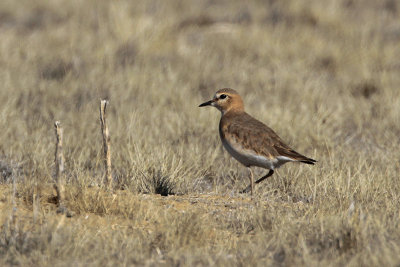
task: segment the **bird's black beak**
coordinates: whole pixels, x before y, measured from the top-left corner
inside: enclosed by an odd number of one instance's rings
[[[199,107],[202,107],[212,105],[212,103],[215,101],[211,100],[206,102],[205,102],[199,105]]]

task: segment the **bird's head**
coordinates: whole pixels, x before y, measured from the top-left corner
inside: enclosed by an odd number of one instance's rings
[[[225,88],[217,91],[214,96],[213,99],[203,103],[198,107],[210,106],[214,106],[224,114],[231,110],[240,111],[244,111],[244,107],[243,102],[240,96],[235,90],[229,88]]]

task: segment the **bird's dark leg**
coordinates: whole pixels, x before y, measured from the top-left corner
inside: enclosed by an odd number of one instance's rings
[[[269,177],[273,175],[274,174],[274,170],[270,169],[272,170],[269,170],[268,174],[267,174],[256,181],[255,183],[259,183]]]
[[[267,174],[256,181],[255,183],[257,183],[257,184],[261,182],[267,178],[273,175],[274,171],[274,170],[271,169]],[[240,193],[246,193],[250,191],[251,191],[252,187],[252,185],[249,185],[249,186],[244,189],[245,190],[240,191]]]

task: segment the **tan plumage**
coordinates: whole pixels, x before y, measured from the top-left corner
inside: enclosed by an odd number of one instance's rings
[[[251,149],[256,153],[272,159],[278,156],[286,156],[298,161],[314,161],[302,155],[292,149],[282,141],[280,137],[270,128],[261,122],[252,117],[245,112],[239,114],[232,112],[226,114],[221,118],[219,127],[220,129],[220,136],[222,140],[224,138],[229,139],[234,139],[241,142],[244,149]]]
[[[240,96],[235,90],[229,88],[225,88],[217,91],[213,99],[200,105],[201,106],[206,106],[210,105],[215,107],[221,111],[222,115],[219,126],[219,131],[222,143],[229,153],[242,164],[249,168],[251,175],[250,179],[251,185],[244,190],[246,193],[250,188],[253,195],[254,184],[253,175],[250,167],[255,166],[265,168],[270,170],[268,174],[256,181],[258,183],[270,176],[274,173],[274,169],[279,167],[289,161],[296,162],[300,162],[310,164],[314,164],[316,161],[301,154],[292,149],[282,141],[280,137],[270,128],[261,122],[252,117],[244,111],[244,107],[243,102]]]

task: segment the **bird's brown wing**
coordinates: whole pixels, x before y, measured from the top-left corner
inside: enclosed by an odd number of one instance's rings
[[[230,114],[227,114],[222,118],[220,128],[223,129],[222,134],[230,135],[225,137],[233,139],[238,143],[242,143],[244,149],[248,149],[252,150],[269,158],[274,158],[280,154],[278,152],[275,148],[275,144],[282,142],[278,135],[270,128],[261,122],[255,119],[246,113],[244,113],[239,116],[230,116]]]
[[[292,149],[282,141],[280,137],[269,127],[246,113],[244,113],[239,116],[229,117],[227,115],[225,119],[221,120],[221,126],[226,128],[226,131],[230,136],[238,141],[241,140],[245,149],[250,149],[269,158],[274,158],[279,156],[283,156],[306,163],[313,164],[315,161],[300,154]]]

